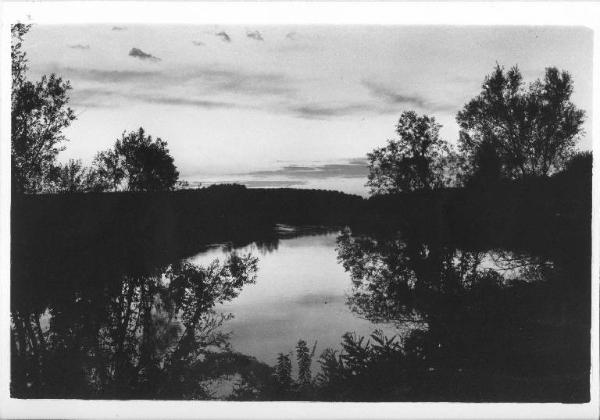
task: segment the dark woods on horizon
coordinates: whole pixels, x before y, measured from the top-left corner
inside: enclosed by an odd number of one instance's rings
[[[433,116],[402,111],[396,126],[397,137],[367,154],[369,199],[324,190],[248,189],[237,184],[177,192],[179,175],[166,141],[147,134],[143,128],[122,134],[111,149],[99,152],[89,168],[76,159],[60,165],[56,160],[66,141],[62,131],[76,119],[68,104],[70,83],[53,74],[34,82],[27,79],[27,60],[22,44],[28,25],[13,25],[12,65],[11,360],[11,394],[18,398],[212,399],[211,381],[225,377],[236,382],[228,398],[237,400],[582,402],[589,400],[591,172],[592,153],[576,151],[585,115],[570,100],[574,85],[568,72],[549,67],[542,79],[526,85],[517,66],[507,70],[499,65],[484,80],[480,92],[458,112],[459,134],[457,148],[439,136],[440,126]],[[407,335],[390,337],[377,330],[368,338],[347,332],[338,349],[326,349],[318,356],[312,336],[298,340],[293,354],[280,353],[273,367],[230,347],[229,336],[220,329],[231,317],[216,310],[218,305],[232,300],[258,276],[258,259],[233,252],[225,262],[199,266],[183,260],[213,243],[231,242],[233,248],[254,242],[270,253],[282,237],[274,228],[277,224],[324,226],[338,233],[337,259],[349,276],[352,287],[346,302],[353,314],[377,324],[412,326]]]

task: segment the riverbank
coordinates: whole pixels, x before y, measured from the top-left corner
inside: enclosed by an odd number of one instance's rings
[[[591,169],[578,172],[572,171],[548,178],[456,189],[403,193],[365,198],[334,191],[294,189],[250,189],[237,185],[224,185],[195,190],[167,192],[134,192],[43,195],[16,195],[12,197],[11,222],[12,259],[15,266],[44,258],[67,258],[90,253],[97,247],[120,254],[131,260],[140,252],[147,260],[149,255],[159,261],[193,254],[206,244],[226,241],[240,246],[258,238],[274,238],[273,228],[276,224],[337,226],[351,226],[355,231],[368,230],[392,231],[397,229],[418,231],[419,235],[468,247],[479,247],[482,243],[515,248],[542,248],[547,245],[554,248],[557,242],[574,243],[591,240]]]

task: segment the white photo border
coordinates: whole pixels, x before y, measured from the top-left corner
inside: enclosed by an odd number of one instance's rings
[[[600,2],[518,2],[301,2],[234,2],[90,1],[36,2],[0,2],[0,286],[0,418],[177,418],[252,419],[295,418],[310,419],[333,418],[361,419],[424,418],[521,418],[586,419],[599,418],[599,357],[598,334],[599,308],[599,221],[600,191],[598,183],[600,172],[596,163],[593,170],[592,268],[591,402],[583,404],[541,404],[403,403],[336,403],[181,401],[99,401],[77,400],[27,400],[11,399],[9,394],[10,364],[10,56],[10,25],[16,22],[65,25],[87,23],[126,24],[250,24],[273,25],[462,25],[481,26],[496,25],[525,26],[540,25],[583,26],[594,30],[593,107],[588,115],[592,120],[592,143],[594,162],[599,159],[600,111]]]

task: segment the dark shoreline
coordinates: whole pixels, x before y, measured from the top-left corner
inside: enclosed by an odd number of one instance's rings
[[[435,239],[466,247],[493,246],[543,250],[549,243],[553,248],[562,241],[571,243],[591,240],[591,172],[588,176],[563,174],[547,179],[534,179],[492,186],[448,189],[377,196],[368,199],[335,191],[295,189],[250,189],[237,185],[224,185],[195,190],[163,192],[78,193],[55,195],[13,195],[11,206],[12,261],[17,264],[23,257],[43,254],[46,249],[78,254],[91,245],[108,248],[127,249],[130,242],[135,248],[156,254],[156,258],[190,255],[201,245],[223,241],[244,245],[257,237],[276,237],[273,231],[276,224],[335,226],[349,226],[358,231],[413,230]]]

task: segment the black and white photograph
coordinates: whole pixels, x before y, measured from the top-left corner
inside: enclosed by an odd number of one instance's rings
[[[594,110],[598,65],[594,63],[596,29],[582,24],[463,25],[447,23],[391,24],[306,23],[208,20],[175,22],[138,19],[52,22],[32,16],[3,22],[3,67],[5,115],[2,140],[5,223],[2,292],[4,296],[7,398],[24,406],[37,401],[166,401],[184,404],[189,401],[261,402],[380,403],[555,403],[564,408],[597,405],[597,262],[592,174],[598,133]]]

